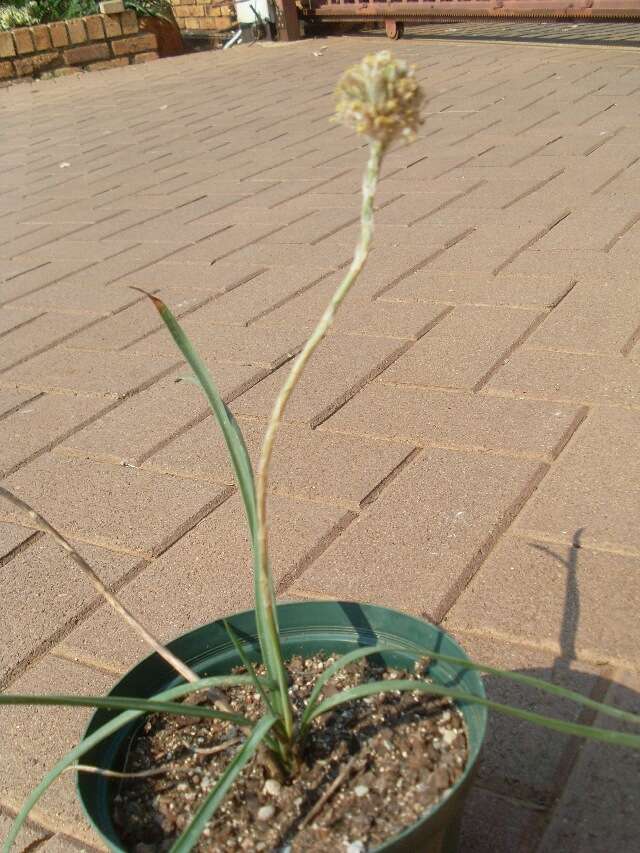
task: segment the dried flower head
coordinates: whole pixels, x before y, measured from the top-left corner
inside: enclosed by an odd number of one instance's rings
[[[377,140],[386,148],[397,136],[411,142],[415,137],[418,128],[422,121],[419,111],[425,96],[415,76],[414,68],[401,60],[395,59],[389,51],[382,51],[374,55],[367,56],[358,64],[353,66],[344,73],[336,89],[337,101],[335,120],[350,127],[371,140]]]

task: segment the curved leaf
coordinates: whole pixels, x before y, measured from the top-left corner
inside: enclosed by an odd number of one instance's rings
[[[15,705],[48,705],[110,709],[136,710],[146,713],[166,713],[181,716],[224,720],[244,727],[253,725],[252,721],[241,715],[199,706],[170,702],[150,700],[145,700],[133,697],[105,697],[62,695],[28,695],[0,694],[0,705],[6,704]]]
[[[133,710],[124,712],[106,723],[85,738],[62,758],[43,778],[28,796],[17,815],[11,828],[3,843],[2,852],[8,853],[33,808],[57,778],[79,758],[88,752],[96,745],[101,742],[124,726],[141,716],[144,711]],[[224,687],[251,684],[250,676],[236,675],[234,676],[215,676],[184,684],[157,694],[154,701],[169,701],[202,689],[213,687]]]
[[[278,720],[274,715],[268,713],[255,726],[251,734],[247,739],[231,761],[212,790],[208,793],[199,807],[189,825],[171,848],[171,853],[187,853],[196,844],[207,824],[241,771],[254,754],[261,742],[267,735],[269,731]]]
[[[318,705],[310,715],[310,721],[344,703],[381,693],[415,691],[477,704],[484,706],[504,714],[533,723],[539,726],[567,734],[640,750],[640,736],[560,720],[499,703],[453,688],[448,688],[422,681],[401,679],[380,682],[373,682],[358,686],[326,699]]]

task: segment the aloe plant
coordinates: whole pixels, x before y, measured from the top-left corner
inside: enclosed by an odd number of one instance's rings
[[[229,637],[245,667],[247,674],[201,678],[167,649],[121,603],[71,545],[37,512],[0,486],[0,494],[31,515],[36,524],[55,538],[110,604],[187,683],[144,700],[134,697],[23,696],[0,694],[0,704],[60,705],[107,708],[121,712],[97,729],[58,762],[26,799],[2,848],[8,853],[31,809],[61,774],[69,770],[104,773],[104,769],[79,765],[78,760],[100,742],[145,713],[154,712],[227,720],[242,729],[245,737],[218,782],[199,804],[191,821],[171,848],[174,853],[191,850],[241,771],[259,747],[264,747],[272,772],[286,779],[297,772],[299,752],[312,722],[341,704],[386,691],[413,691],[481,704],[492,710],[563,733],[640,750],[640,735],[555,719],[418,678],[397,679],[363,684],[323,699],[323,690],[329,681],[351,662],[383,652],[409,650],[384,643],[355,649],[336,660],[318,678],[302,713],[296,718],[289,696],[287,673],[281,647],[273,582],[269,563],[267,505],[269,467],[275,440],[289,399],[314,352],[327,333],[335,315],[365,265],[373,236],[374,200],[383,157],[391,144],[401,137],[411,142],[418,129],[423,95],[412,68],[384,51],[366,59],[346,72],[338,85],[336,119],[367,139],[368,159],[363,180],[360,235],[351,265],[302,351],[295,360],[270,415],[255,477],[240,428],[221,397],[210,374],[169,308],[159,298],[148,294],[202,389],[226,442],[246,516],[253,557],[256,623],[265,676],[259,676],[235,633],[227,626]],[[640,717],[531,676],[506,671],[416,646],[408,651],[418,660],[426,657],[501,677],[563,698],[623,722],[640,725]],[[223,690],[238,685],[252,685],[262,698],[265,714],[256,722],[231,711]],[[214,707],[189,706],[178,701],[189,694],[206,688],[214,700]]]

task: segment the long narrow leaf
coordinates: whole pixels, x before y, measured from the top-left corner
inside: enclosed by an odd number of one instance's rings
[[[515,682],[567,700],[600,713],[625,722],[640,725],[640,715],[592,699],[580,693],[554,684],[550,682],[536,677],[501,669],[466,659],[418,647],[395,646],[379,644],[367,647],[361,647],[340,657],[319,677],[310,696],[301,720],[301,727],[306,727],[324,685],[345,666],[358,659],[378,653],[390,652],[411,654],[417,658],[431,658],[452,664],[462,669],[470,669]]]
[[[33,808],[54,782],[75,762],[99,743],[142,715],[144,711],[133,710],[126,711],[104,724],[66,754],[43,778],[31,792],[23,804],[10,830],[3,843],[2,852],[8,853]],[[251,679],[245,675],[234,675],[232,676],[216,676],[181,685],[156,695],[154,701],[159,702],[176,699],[202,689],[214,687],[226,687],[251,684]]]
[[[243,665],[252,681],[253,685],[263,700],[268,711],[273,714],[273,709],[270,697],[267,690],[259,678],[252,663],[249,659],[236,633],[229,623],[225,620],[223,623],[226,631],[234,646]]]
[[[616,719],[640,725],[640,715],[629,712],[611,705],[594,700],[580,693],[554,684],[542,679],[511,671],[505,670],[438,652],[425,650],[420,652],[420,656],[429,657],[453,664],[462,668],[475,670],[507,680],[522,684],[565,699]]]
[[[206,796],[196,812],[191,822],[175,843],[171,849],[171,853],[188,853],[197,842],[210,819],[224,798],[243,768],[251,758],[277,720],[273,714],[267,714],[258,722],[250,735],[231,761],[212,790]]]
[[[252,663],[249,659],[236,633],[228,622],[225,619],[224,626],[238,654],[252,681],[254,687],[262,698],[268,712],[275,715],[269,691],[272,687],[272,685],[267,686],[264,679],[259,678]],[[270,749],[276,753],[281,754],[280,744],[270,736],[266,736],[265,742]]]
[[[151,294],[141,291],[150,298],[180,350],[189,364],[209,403],[211,409],[219,425],[229,452],[236,479],[242,498],[249,527],[254,558],[254,581],[256,620],[262,656],[271,680],[283,687],[285,680],[278,632],[269,630],[269,620],[266,614],[267,607],[259,581],[258,540],[257,512],[254,476],[249,455],[239,427],[220,395],[207,368],[173,314],[163,301]],[[287,699],[287,694],[278,696],[276,704],[278,714],[282,717]],[[272,611],[276,620],[275,606],[271,606]]]
[[[310,721],[311,715],[326,684],[342,669],[351,663],[365,657],[384,652],[406,652],[405,648],[379,644],[361,647],[353,650],[340,657],[319,676],[310,695],[300,721],[301,732],[305,729]]]
[[[165,303],[154,295],[141,291],[151,299],[177,346],[189,364],[199,385],[204,393],[221,430],[227,446],[245,509],[252,539],[256,537],[256,510],[254,477],[250,459],[243,440],[238,436],[239,430],[236,422],[230,418],[230,414],[207,368],[173,314]]]
[[[104,697],[65,695],[32,695],[0,694],[0,705],[37,705],[83,707],[117,710],[136,710],[148,713],[154,712],[201,718],[218,719],[234,723],[239,726],[248,726],[253,725],[252,721],[239,714],[230,713],[200,706],[186,705],[180,703],[149,700],[145,700],[133,697],[108,696]]]
[[[398,679],[379,682],[373,682],[357,686],[324,700],[314,710],[310,716],[311,720],[330,711],[341,704],[381,693],[415,691],[438,696],[443,696],[462,701],[478,704],[507,715],[533,723],[539,726],[567,734],[617,745],[640,749],[640,736],[560,720],[492,701],[458,689],[445,687],[427,682],[415,680]]]

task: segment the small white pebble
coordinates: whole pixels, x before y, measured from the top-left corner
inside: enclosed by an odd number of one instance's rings
[[[355,787],[354,792],[357,797],[362,797],[366,796],[369,792],[369,788],[365,785],[359,785]]]
[[[273,805],[265,805],[260,808],[257,813],[257,819],[260,821],[268,821],[273,817],[275,813],[275,809]]]
[[[277,797],[281,791],[281,784],[275,779],[270,779],[265,782],[263,789],[263,793],[269,796]]]
[[[354,842],[346,842],[346,853],[365,853],[366,848],[363,842],[358,840]]]
[[[448,746],[452,745],[457,736],[457,732],[450,729],[446,729],[442,734],[442,739],[444,743]]]

